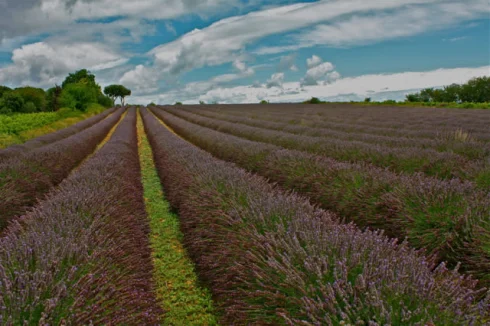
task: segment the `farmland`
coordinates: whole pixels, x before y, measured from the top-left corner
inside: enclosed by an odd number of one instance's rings
[[[251,325],[484,325],[490,322],[490,114],[486,110],[343,105],[264,104],[260,105],[201,105],[112,108],[63,129],[0,150],[0,324],[8,325]]]

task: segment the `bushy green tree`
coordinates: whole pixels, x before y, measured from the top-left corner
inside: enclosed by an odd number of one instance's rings
[[[74,73],[70,73],[65,79],[62,84],[62,88],[64,88],[70,84],[77,84],[77,83],[89,85],[100,88],[96,83],[95,80],[95,76],[86,69],[82,69]]]
[[[490,102],[490,77],[481,77],[472,79],[467,83],[461,86],[460,93],[460,98],[462,102],[472,102],[477,103]]]
[[[92,87],[88,85],[76,83],[77,84],[70,84],[63,88],[60,98],[60,103],[62,107],[66,107],[82,111],[86,111],[90,103],[97,103],[98,94],[96,90]]]
[[[40,88],[28,87],[23,87],[19,88],[16,88],[13,92],[21,96],[25,103],[31,103],[35,106],[33,111],[31,104],[28,109],[24,110],[24,112],[27,111],[30,113],[35,112],[41,112],[46,111],[46,95],[44,90]]]
[[[132,91],[122,85],[110,85],[104,88],[104,93],[114,101],[118,98],[122,99],[121,100],[121,104],[124,106],[125,97],[130,96]]]
[[[112,107],[114,104],[113,100],[107,96],[105,96],[101,94],[99,94],[97,101],[99,104],[107,108]]]
[[[421,90],[419,93],[409,94],[405,97],[407,102],[452,102],[475,103],[481,103],[490,102],[490,77],[479,77],[472,79],[463,85],[453,84],[440,89],[429,88]]]
[[[0,98],[6,93],[12,91],[12,89],[6,86],[1,86],[0,84]]]
[[[0,107],[4,113],[15,113],[22,112],[22,111],[24,107],[25,103],[22,97],[18,94],[14,92],[8,92],[4,94],[0,100]]]

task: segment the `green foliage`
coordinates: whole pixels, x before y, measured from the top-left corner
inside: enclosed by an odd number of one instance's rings
[[[490,77],[480,77],[472,79],[465,84],[462,85],[454,84],[447,86],[442,89],[427,88],[420,91],[419,93],[409,94],[405,97],[407,102],[419,102],[430,103],[428,102],[445,103],[459,102],[464,103],[485,103],[490,102]]]
[[[180,230],[179,217],[172,212],[170,205],[165,199],[160,181],[154,164],[152,150],[147,138],[140,119],[138,119],[139,154],[141,165],[141,177],[144,190],[145,203],[151,230],[150,236],[154,268],[153,277],[156,288],[156,293],[166,311],[165,318],[165,325],[216,325],[217,323],[214,313],[212,299],[208,290],[200,286],[191,260],[182,244],[183,236]]]
[[[370,97],[366,97],[368,98],[365,98],[364,102],[366,103],[370,103],[371,102],[371,98]]]
[[[266,100],[262,100],[261,99],[260,104],[268,104],[270,103]]]
[[[305,103],[310,104],[318,104],[325,103],[323,102],[318,98],[314,97],[313,96],[310,100],[305,102]]]
[[[36,105],[32,102],[26,102],[21,111],[21,113],[35,113],[37,110]]]
[[[97,103],[98,94],[96,89],[85,84],[69,84],[65,87],[64,87],[60,97],[60,104],[64,107],[75,109],[81,111],[86,111],[90,103]]]
[[[12,89],[6,86],[1,86],[0,84],[0,98],[6,93],[12,91]]]
[[[40,88],[28,87],[21,87],[23,88],[18,88],[13,91],[16,94],[20,95],[23,99],[25,103],[31,103],[34,105],[34,109],[32,109],[32,105],[25,109],[20,111],[21,112],[29,113],[36,112],[42,112],[46,110],[46,94],[44,90]]]
[[[150,103],[146,106],[149,107],[153,107],[157,105],[153,102]]]
[[[205,105],[206,103],[203,101],[199,101],[200,106],[201,105]]]
[[[62,88],[60,86],[56,85],[55,87],[51,88],[46,91],[46,102],[47,111],[58,111],[60,108],[60,97],[62,92]]]
[[[128,89],[122,85],[110,85],[104,88],[104,93],[114,101],[118,98],[122,99],[121,100],[121,104],[124,106],[124,98],[131,95],[131,90]]]
[[[113,100],[110,97],[99,94],[97,101],[98,103],[99,104],[107,108],[109,108],[113,106],[114,104]]]
[[[90,85],[98,87],[100,87],[96,84],[95,79],[95,75],[91,74],[87,69],[83,69],[74,73],[70,73],[63,82],[62,85],[63,90],[66,87],[71,84],[77,84],[77,83]]]
[[[14,92],[6,92],[0,100],[0,107],[2,111],[2,112],[9,113],[15,113],[22,112],[22,110],[25,104],[25,102],[21,95],[18,94]]]
[[[184,104],[181,103],[183,102],[176,102],[175,105],[179,105],[179,106]]]

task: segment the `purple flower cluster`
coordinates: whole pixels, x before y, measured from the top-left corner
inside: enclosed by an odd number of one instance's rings
[[[121,117],[124,111],[122,108],[112,115],[90,127],[85,129],[78,133],[58,141],[17,155],[0,163],[0,231],[16,216],[25,213],[26,208],[32,205],[53,187],[58,184],[80,163],[95,150],[97,146],[104,138]]]
[[[144,109],[142,114],[148,136],[154,151],[155,162],[170,202],[179,211],[185,244],[202,278],[210,287],[222,311],[224,324],[355,325],[412,325],[417,324],[466,325],[478,325],[489,319],[490,296],[476,304],[474,298],[482,296],[482,291],[474,291],[475,282],[442,264],[437,267],[420,253],[377,232],[360,230],[352,224],[340,224],[338,216],[312,206],[307,199],[279,189],[262,178],[223,161],[175,136]],[[217,133],[189,123],[158,110],[157,114],[173,127],[186,138],[192,134],[202,138]],[[233,142],[237,153],[248,151],[255,157],[267,156],[268,145],[252,149],[230,136],[222,136],[218,141]]]
[[[458,129],[467,130],[475,139],[490,142],[490,135],[488,131],[488,125],[490,121],[488,110],[456,110],[421,108],[366,107],[334,104],[317,106],[316,105],[278,104],[265,106],[250,105],[210,106],[202,106],[195,107],[201,110],[230,114],[242,117],[246,116],[257,120],[278,121],[284,121],[290,124],[297,124],[330,129],[369,133],[383,135],[390,135],[402,137],[425,138],[435,138]]]
[[[248,125],[253,127],[281,131],[294,134],[307,136],[340,139],[350,141],[357,141],[370,144],[379,144],[390,147],[402,147],[426,149],[432,149],[442,152],[453,152],[472,159],[485,159],[490,156],[490,146],[484,142],[472,140],[461,141],[455,138],[453,133],[452,140],[449,133],[442,134],[436,138],[420,138],[399,136],[381,135],[355,131],[355,129],[348,131],[329,128],[323,128],[313,127],[301,124],[294,124],[288,123],[288,117],[278,116],[275,121],[262,120],[250,118],[244,115],[236,115],[228,113],[205,110],[195,107],[190,107],[188,110],[198,115],[219,120]]]
[[[20,145],[14,145],[0,151],[0,163],[10,158],[33,149],[52,143],[62,140],[92,126],[106,118],[116,110],[115,108],[112,108],[92,117],[77,123],[71,126],[58,131],[34,138]]]
[[[332,159],[303,152],[291,150],[269,144],[255,142],[223,133],[188,122],[163,110],[153,109],[154,113],[161,118],[179,134],[217,157],[234,163],[250,171],[255,172],[286,188],[293,189],[305,195],[315,203],[326,209],[332,210],[363,228],[382,229],[388,235],[402,240],[406,238],[413,247],[427,250],[428,254],[435,255],[438,261],[447,261],[452,268],[461,262],[463,271],[473,275],[486,285],[490,283],[490,254],[488,250],[490,243],[489,219],[490,213],[490,197],[487,192],[479,191],[472,183],[456,179],[444,181],[419,174],[410,175],[398,174],[362,163],[356,164],[341,162]]]
[[[11,223],[0,240],[0,324],[5,325],[158,325],[161,313],[153,293],[151,256],[148,237],[149,228],[145,213],[138,155],[136,131],[136,111],[133,107],[117,127],[110,140],[48,195],[35,209]]]
[[[472,160],[451,152],[442,152],[429,148],[424,149],[416,147],[403,148],[391,147],[376,143],[367,143],[355,140],[347,140],[335,138],[324,138],[292,134],[285,132],[254,127],[246,125],[208,118],[188,112],[171,108],[164,108],[169,112],[194,123],[210,128],[255,141],[271,143],[285,148],[305,151],[329,157],[338,160],[349,162],[365,162],[376,166],[388,168],[396,172],[411,173],[421,172],[433,176],[445,179],[457,178],[472,180],[476,180],[482,176],[490,175],[490,164],[481,160]]]

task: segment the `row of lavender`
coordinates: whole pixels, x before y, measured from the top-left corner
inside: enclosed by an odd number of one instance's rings
[[[367,116],[371,115],[377,119],[370,123],[362,123],[362,118],[349,119],[343,116],[346,108],[339,108],[332,106],[265,105],[259,106],[244,105],[238,106],[202,106],[195,107],[207,111],[220,112],[241,117],[246,116],[255,120],[280,121],[295,125],[323,128],[353,132],[360,132],[379,135],[388,135],[400,137],[419,138],[447,138],[457,130],[467,131],[477,140],[489,142],[490,138],[487,130],[488,116],[486,110],[468,110],[466,119],[460,116],[451,117],[451,123],[440,125],[440,121],[447,112],[459,112],[463,110],[438,109],[437,114],[427,115],[425,111],[418,111],[418,118],[408,115],[412,108],[405,108],[402,112],[388,108],[384,108],[375,115],[372,108],[357,108],[356,112]],[[335,119],[324,117],[325,112],[336,111],[343,117]],[[422,117],[423,121],[418,120]]]
[[[401,239],[407,238],[408,242],[416,248],[425,248],[429,254],[434,254],[441,261],[448,261],[452,267],[461,261],[463,270],[476,276],[485,284],[490,284],[490,230],[490,194],[478,190],[470,183],[457,180],[443,181],[418,174],[411,176],[401,175],[367,165],[345,163],[299,151],[289,150],[274,145],[250,141],[191,123],[160,109],[153,109],[154,113],[163,120],[179,134],[219,158],[236,163],[242,167],[266,177],[284,187],[293,189],[307,196],[314,202],[326,209],[332,210],[360,226],[384,230],[387,235]]]
[[[242,124],[213,119],[198,115],[185,110],[180,110],[165,106],[165,110],[194,123],[210,128],[255,141],[270,143],[290,149],[304,151],[332,158],[338,161],[367,163],[397,172],[413,174],[419,172],[443,179],[452,179],[456,177],[465,180],[473,181],[479,186],[490,189],[490,165],[484,160],[471,160],[455,153],[437,151],[432,149],[408,148],[396,148],[356,141],[351,141],[333,138],[326,138],[297,135],[285,132],[260,128]]]
[[[461,129],[480,135],[490,140],[487,130],[490,119],[486,110],[460,110],[420,108],[380,107],[360,107],[348,105],[296,105],[280,104],[282,105],[252,106],[216,106],[217,109],[222,109],[228,112],[256,114],[260,117],[266,115],[270,117],[288,117],[292,119],[309,121],[332,122],[358,127],[375,127],[382,128],[388,131],[435,131],[439,132]]]
[[[346,141],[353,141],[371,144],[378,144],[383,146],[409,149],[416,148],[419,150],[432,149],[442,152],[452,152],[467,157],[468,159],[481,160],[487,158],[490,154],[490,146],[486,143],[469,139],[461,139],[457,138],[455,133],[443,135],[438,138],[412,138],[397,136],[392,136],[380,135],[358,132],[354,130],[348,131],[338,130],[326,128],[320,128],[294,124],[279,119],[272,121],[248,118],[245,114],[241,116],[218,111],[204,110],[198,107],[190,107],[189,110],[194,113],[205,117],[267,129],[281,131],[293,134],[316,137],[340,139]]]
[[[71,126],[58,131],[34,138],[20,145],[14,145],[0,151],[0,163],[8,159],[26,152],[33,149],[62,140],[92,126],[106,118],[117,109],[113,108],[105,111],[104,112],[82,121]]]
[[[24,213],[26,209],[40,199],[54,186],[58,184],[68,176],[70,172],[95,150],[98,145],[120,119],[125,109],[120,109],[110,116],[90,127],[85,129],[78,133],[50,144],[15,156],[0,163],[0,210],[0,231],[16,216]]]
[[[142,114],[148,136],[153,148],[156,164],[169,201],[179,211],[185,243],[202,277],[210,287],[223,314],[223,324],[288,324],[292,325],[379,324],[408,325],[430,323],[449,325],[476,325],[489,319],[490,297],[475,304],[475,298],[482,294],[473,291],[474,282],[453,271],[448,271],[444,265],[436,267],[420,254],[376,232],[359,230],[353,225],[340,224],[335,215],[311,206],[307,200],[294,194],[284,192],[273,186],[264,179],[214,157],[174,135],[144,109]],[[186,124],[181,120],[157,110],[159,115],[174,126]],[[207,137],[198,126],[189,126],[200,137]],[[253,152],[260,157],[263,148]],[[237,148],[245,144],[235,141]],[[227,141],[222,137],[218,141]]]
[[[68,178],[32,211],[11,223],[0,241],[0,325],[158,325],[161,312],[155,300],[151,281],[152,273],[151,255],[148,243],[148,222],[146,218],[140,174],[136,133],[136,110],[131,108],[108,142]]]

